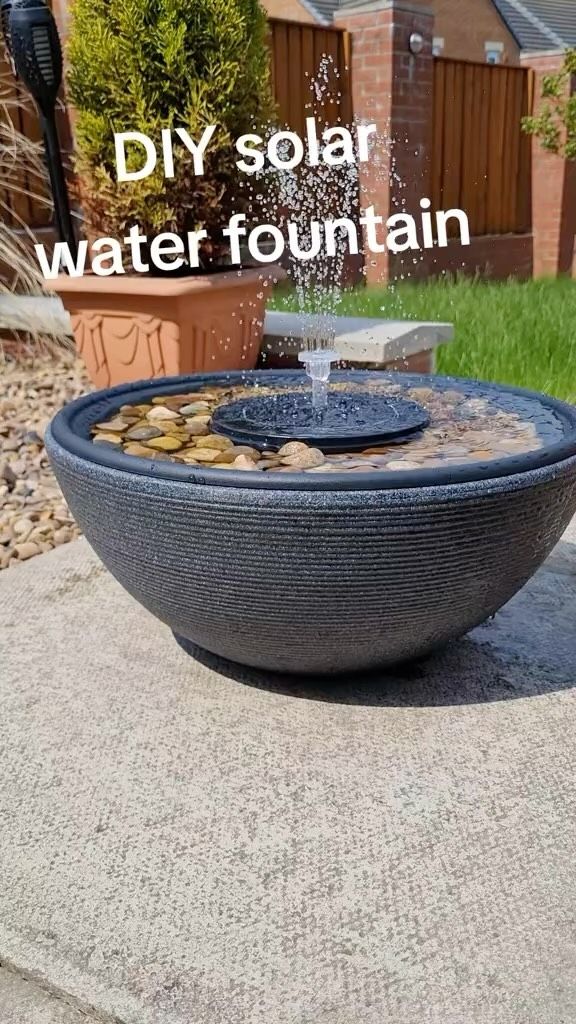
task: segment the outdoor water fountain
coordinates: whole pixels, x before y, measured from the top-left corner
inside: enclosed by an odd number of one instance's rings
[[[576,511],[576,409],[552,398],[504,386],[425,375],[329,369],[337,354],[330,348],[330,321],[338,294],[305,264],[295,287],[304,310],[315,288],[325,315],[320,335],[311,325],[310,342],[300,356],[306,371],[214,373],[127,384],[85,396],[58,413],[46,434],[46,446],[63,492],[87,539],[119,582],[152,613],[169,625],[186,651],[198,647],[246,665],[283,672],[332,674],[379,667],[422,655],[463,634],[498,611],[541,565]],[[285,208],[306,210],[308,189],[294,194],[294,179],[289,177],[281,199]],[[329,202],[330,190],[321,186],[318,200]]]
[[[129,592],[170,627],[187,650],[197,646],[251,666],[295,673],[336,673],[382,666],[426,653],[489,618],[532,576],[559,538],[576,510],[576,410],[554,399],[511,388],[463,380],[368,371],[335,371],[328,384],[328,415],[312,416],[312,389],[305,373],[253,371],[248,373],[204,375],[131,384],[84,396],[58,413],[45,441],[57,476],[76,519],[104,563]],[[234,444],[243,407],[251,443]],[[346,396],[346,413],[332,420],[329,408]],[[297,416],[289,442],[284,441],[290,414]],[[303,408],[308,410],[305,429],[299,425]]]

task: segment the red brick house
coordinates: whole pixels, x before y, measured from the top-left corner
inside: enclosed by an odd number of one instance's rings
[[[576,46],[576,0],[428,0],[435,16],[434,37],[434,54],[455,59],[494,63],[519,64],[522,53],[563,49]],[[304,22],[329,24],[352,7],[359,10],[369,7],[369,0],[301,0],[264,0],[264,5],[271,16]]]

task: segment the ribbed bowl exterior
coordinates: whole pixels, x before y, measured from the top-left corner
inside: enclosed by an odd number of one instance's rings
[[[158,479],[107,468],[69,453],[48,431],[47,446],[60,485],[78,523],[107,568],[128,591],[181,638],[218,655],[252,666],[277,672],[334,674],[388,665],[423,654],[463,634],[496,612],[533,575],[560,537],[576,510],[576,458],[518,475],[472,483],[394,490],[286,490],[261,488],[220,486]]]

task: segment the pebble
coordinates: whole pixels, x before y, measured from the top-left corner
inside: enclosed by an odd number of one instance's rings
[[[162,436],[162,431],[158,428],[151,425],[146,426],[136,426],[127,431],[126,438],[132,441],[147,441]]]
[[[14,550],[19,559],[23,561],[35,556],[41,552],[41,550],[37,543],[29,541],[15,544]]]
[[[185,443],[189,442],[190,437],[184,426],[179,423],[166,421],[162,421],[162,433],[167,436],[178,437]]]
[[[51,549],[59,536],[59,543],[65,543],[78,537],[80,533],[68,509],[50,468],[43,444],[43,437],[47,424],[58,409],[67,402],[91,389],[82,362],[71,355],[45,352],[34,357],[3,358],[0,374],[0,569],[10,568]],[[121,442],[121,431],[109,430],[107,443],[117,448]],[[116,416],[111,420],[116,426],[121,418]]]
[[[95,424],[98,431],[105,433],[123,433],[126,429],[128,425],[125,420],[118,418],[112,420]]]
[[[250,446],[238,445],[240,446],[234,446],[233,450],[236,455],[246,455],[253,459],[253,461],[259,461],[261,457],[261,453],[256,449]]]
[[[3,479],[10,490],[16,482],[17,478],[11,466],[7,463],[0,464],[0,478]]]
[[[196,448],[193,452],[194,461],[208,463],[218,461],[221,455],[221,450],[213,448]]]
[[[210,405],[205,401],[197,401],[181,407],[179,411],[181,416],[193,416],[196,414],[206,413],[210,411]]]
[[[14,452],[19,450],[21,442],[18,439],[9,437],[7,440],[3,441],[2,446],[2,452]]]
[[[94,443],[102,443],[114,446],[120,446],[122,442],[120,435],[113,433],[100,432],[93,436]]]
[[[282,457],[282,464],[299,469],[309,469],[317,467],[323,464],[326,460],[325,455],[318,449],[305,447],[304,449],[292,454]]]
[[[166,452],[177,451],[183,447],[183,442],[178,438],[170,436],[158,436],[147,441],[145,447],[150,448],[156,451]]]
[[[179,451],[175,457],[178,462],[189,464],[197,464],[198,462],[195,456],[195,449],[184,449]]]
[[[178,412],[159,405],[153,408],[146,413],[146,418],[151,422],[156,422],[164,420],[181,420],[181,417]]]
[[[299,454],[300,452],[307,451],[308,447],[305,443],[297,441],[292,441],[283,445],[278,451],[278,455],[287,457]]]
[[[197,448],[205,448],[214,449],[220,451],[233,447],[233,443],[231,439],[222,435],[208,434],[207,436],[199,438],[197,442]]]
[[[249,455],[238,455],[232,464],[234,468],[241,470],[248,470],[252,471],[257,470],[260,468]]]
[[[43,445],[43,439],[36,430],[26,431],[23,437],[23,444],[30,445]]]
[[[33,522],[29,519],[17,519],[12,526],[12,531],[16,537],[19,537],[25,539],[30,534],[34,527]]]
[[[141,457],[149,458],[151,457],[151,453],[150,449],[139,443],[134,442],[125,446],[123,449],[124,454]]]
[[[403,390],[400,385],[379,385],[374,381],[374,391],[380,394],[404,394],[427,405],[432,425],[407,440],[371,446],[360,453],[346,452],[325,456],[323,452],[295,439],[284,444],[278,451],[260,451],[249,445],[235,446],[230,438],[210,432],[212,412],[219,404],[254,394],[254,390],[245,386],[215,388],[211,391],[185,395],[156,396],[146,405],[122,406],[118,416],[94,428],[96,443],[118,445],[119,438],[125,452],[134,456],[169,460],[190,465],[202,464],[219,468],[237,468],[271,472],[377,472],[414,471],[431,467],[494,459],[539,447],[541,443],[534,422],[524,422],[517,414],[496,408],[484,399],[467,399],[465,394],[455,389],[442,393],[428,386]],[[11,484],[13,494],[17,493],[19,482]],[[275,393],[262,386],[260,394]],[[335,389],[342,389],[345,385],[337,383]]]
[[[210,432],[208,423],[203,419],[194,419],[187,420],[183,428],[184,430],[190,437],[195,436],[207,436]]]

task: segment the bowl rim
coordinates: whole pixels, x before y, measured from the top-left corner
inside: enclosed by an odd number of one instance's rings
[[[554,397],[528,389],[470,378],[393,371],[355,370],[335,371],[330,378],[358,381],[380,379],[417,386],[429,386],[438,383],[448,386],[479,384],[499,392],[535,400],[554,412],[570,430],[562,440],[535,450],[488,461],[387,473],[380,470],[324,473],[306,472],[282,473],[213,468],[208,465],[197,466],[127,455],[91,441],[86,429],[80,431],[74,426],[93,407],[98,406],[91,423],[111,415],[123,404],[134,404],[162,394],[168,396],[185,390],[192,392],[208,385],[219,386],[257,380],[268,383],[274,377],[284,382],[300,383],[307,379],[304,371],[282,370],[242,370],[180,375],[129,382],[86,394],[64,406],[53,418],[49,427],[50,438],[64,450],[81,459],[95,465],[157,480],[176,481],[247,489],[329,491],[396,490],[457,485],[494,480],[552,466],[576,455],[576,407]]]

